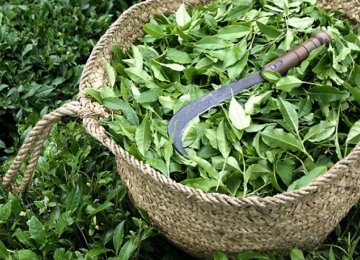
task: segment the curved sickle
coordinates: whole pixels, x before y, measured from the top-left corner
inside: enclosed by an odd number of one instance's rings
[[[193,119],[209,110],[210,109],[219,105],[225,100],[230,97],[256,84],[263,82],[264,80],[261,76],[260,72],[256,72],[234,83],[227,85],[208,94],[194,101],[185,106],[174,115],[171,119],[168,126],[168,135],[170,136],[174,133],[173,142],[174,147],[183,155],[186,155],[186,152],[183,146],[182,141],[182,136],[184,131],[186,127]]]

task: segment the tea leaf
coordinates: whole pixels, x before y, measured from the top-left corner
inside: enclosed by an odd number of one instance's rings
[[[187,24],[187,23],[191,21],[191,17],[190,16],[186,10],[186,8],[184,4],[182,3],[176,12],[176,22],[179,26],[183,26]]]
[[[293,135],[289,133],[284,132],[284,130],[279,128],[275,129],[266,129],[265,131],[261,132],[261,136],[264,142],[269,146],[275,148],[277,147],[293,151],[303,151],[303,148],[301,142]]]
[[[116,78],[116,74],[114,69],[110,64],[109,62],[105,61],[105,68],[108,78],[108,79],[110,83],[110,87],[112,87],[112,89],[115,85]]]
[[[290,252],[290,259],[293,260],[305,260],[305,258],[303,252],[299,249],[292,249]]]
[[[315,20],[316,19],[309,17],[301,18],[295,17],[291,17],[293,18],[288,19],[288,22],[289,26],[293,27],[297,29],[307,29],[312,26]]]
[[[216,251],[214,254],[214,260],[228,260],[228,257],[223,253],[219,251]]]
[[[310,172],[304,176],[299,179],[295,181],[288,187],[288,191],[291,191],[299,189],[306,186],[307,185],[318,177],[322,175],[327,171],[327,167],[325,166],[319,166],[315,168]]]
[[[300,87],[303,82],[297,78],[293,76],[288,76],[281,78],[276,84],[276,88],[283,91],[290,92],[295,88]]]
[[[234,97],[232,97],[229,108],[229,116],[230,120],[234,127],[240,130],[242,130],[250,126],[251,122],[251,116],[246,114],[245,110],[244,109],[237,101]]]
[[[346,141],[347,144],[356,144],[360,142],[360,121],[357,121],[351,128],[348,134]]]
[[[235,40],[243,37],[248,35],[250,32],[250,24],[244,24],[242,25],[232,25],[221,28],[216,35],[218,37],[227,40]]]
[[[336,124],[334,123],[336,122],[321,121],[320,123],[310,128],[304,138],[304,141],[308,140],[311,142],[320,142],[329,138],[332,137],[335,131]]]
[[[296,133],[298,132],[299,125],[298,116],[295,106],[288,102],[284,100],[280,97],[278,100],[278,104],[280,111],[283,116],[286,123],[290,126],[292,130]]]
[[[217,187],[218,183],[218,181],[214,179],[210,179],[198,178],[196,179],[187,179],[181,182],[181,184],[190,186],[191,187],[203,190],[204,192],[208,192],[214,188]]]
[[[130,238],[122,247],[119,253],[119,260],[128,260],[132,257],[139,245],[140,241],[139,237],[132,237],[134,238]]]
[[[143,28],[146,33],[154,37],[155,38],[162,38],[164,37],[164,33],[161,27],[155,24],[151,23],[146,23]]]
[[[125,221],[121,221],[116,227],[113,234],[113,245],[116,253],[117,255],[123,243],[124,237],[124,231]]]
[[[192,60],[191,56],[187,53],[186,52],[171,48],[167,50],[166,58],[169,60],[173,61],[180,64],[188,64],[192,62]]]
[[[216,135],[217,142],[219,150],[224,158],[228,158],[230,153],[230,148],[227,141],[225,129],[225,125],[224,118],[220,123],[217,130]]]
[[[336,88],[329,86],[316,86],[312,88],[311,88],[309,92],[309,95],[316,100],[320,101],[321,102],[327,103],[335,101],[344,100],[348,98],[349,94],[343,91],[341,91]]]
[[[26,260],[30,259],[35,260],[39,260],[38,256],[33,252],[30,250],[26,249],[22,249],[17,252],[17,259],[22,260]]]
[[[135,140],[138,148],[140,152],[143,156],[145,156],[150,147],[152,138],[151,137],[152,135],[150,127],[150,119],[149,115],[146,115],[142,122],[136,130],[135,136]]]
[[[276,83],[277,82],[281,79],[281,75],[278,72],[270,70],[269,70],[262,72],[262,77],[263,77],[268,81],[272,83]]]
[[[282,32],[278,30],[274,27],[273,26],[269,26],[258,21],[256,23],[260,31],[270,39],[273,39],[279,37],[282,33]]]
[[[219,38],[215,36],[209,36],[200,40],[196,43],[196,47],[209,50],[214,50],[223,49],[228,47],[232,44],[226,40]]]

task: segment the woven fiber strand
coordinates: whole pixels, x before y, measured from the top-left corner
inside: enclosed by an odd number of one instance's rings
[[[324,175],[318,178],[307,186],[299,190],[264,198],[253,197],[245,198],[235,198],[220,194],[209,194],[177,183],[137,160],[112,141],[97,123],[84,121],[84,125],[88,132],[109,148],[116,157],[120,177],[129,189],[129,194],[136,207],[146,210],[152,220],[169,240],[192,255],[201,258],[210,258],[216,249],[231,254],[246,250],[273,250],[282,251],[294,247],[310,249],[320,244],[360,198],[360,145],[357,145],[349,156],[338,163]],[[100,89],[107,81],[102,59],[111,60],[111,47],[115,44],[126,50],[143,35],[142,26],[156,14],[175,11],[183,1],[189,9],[193,5],[208,4],[211,0],[174,0],[170,1],[150,0],[134,6],[120,16],[103,36],[95,47],[86,65],[81,79],[79,99],[85,102],[90,102],[83,93],[86,88]],[[318,3],[327,10],[342,10],[351,19],[360,21],[360,0],[342,1],[323,0]]]
[[[142,26],[156,14],[167,13],[176,10],[182,2],[189,8],[208,3],[212,0],[148,0],[132,7],[121,15],[101,38],[94,48],[85,66],[81,79],[78,100],[65,105],[45,116],[35,126],[24,143],[10,168],[3,179],[3,185],[15,192],[22,192],[29,182],[44,141],[49,133],[52,126],[64,116],[76,116],[80,117],[87,132],[105,146],[115,155],[120,177],[128,188],[130,196],[135,206],[146,211],[154,224],[158,226],[166,237],[176,245],[194,256],[201,258],[211,258],[214,251],[218,250],[231,254],[246,250],[271,250],[284,251],[292,247],[311,249],[320,244],[360,198],[360,144],[344,159],[340,161],[327,172],[303,188],[292,192],[286,192],[270,197],[261,198],[257,197],[236,198],[221,194],[211,193],[207,194],[197,189],[182,185],[163,175],[142,162],[137,160],[108,137],[104,128],[100,126],[99,120],[109,115],[101,105],[87,98],[84,91],[90,88],[99,90],[104,84],[108,84],[104,67],[104,60],[112,60],[112,46],[115,44],[126,50],[143,35]],[[319,4],[329,10],[341,10],[354,21],[360,21],[360,0],[319,0]],[[11,184],[17,172],[28,157],[30,157],[22,183],[18,186]]]

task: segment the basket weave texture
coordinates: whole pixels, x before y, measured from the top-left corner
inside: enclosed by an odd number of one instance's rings
[[[83,125],[90,134],[111,150],[116,158],[119,175],[128,188],[130,197],[136,207],[144,209],[152,220],[169,240],[192,255],[201,258],[210,258],[215,249],[231,254],[246,250],[273,250],[282,251],[294,247],[310,249],[320,244],[360,198],[360,144],[344,159],[340,161],[325,174],[301,189],[293,192],[286,192],[270,197],[261,198],[257,197],[237,198],[215,193],[208,194],[196,189],[179,184],[136,159],[120,147],[106,135],[105,131],[99,124],[99,120],[107,115],[105,109],[87,97],[84,91],[90,88],[98,90],[108,82],[104,67],[104,60],[112,60],[112,46],[115,44],[126,50],[143,35],[142,26],[156,14],[174,12],[182,2],[189,8],[210,3],[212,0],[148,0],[132,7],[121,15],[102,37],[94,48],[82,74],[78,101],[70,103],[46,116],[37,125],[29,136],[30,141],[24,144],[3,182],[5,186],[14,191],[21,191],[29,182],[31,175],[27,174],[33,170],[43,142],[50,130],[52,125],[65,115],[77,115],[83,119]],[[352,20],[360,21],[360,0],[321,0],[317,2],[324,8],[330,10],[342,10]],[[29,152],[31,145],[35,146],[32,151],[33,155],[25,172],[24,183],[18,187],[11,185],[11,179]]]

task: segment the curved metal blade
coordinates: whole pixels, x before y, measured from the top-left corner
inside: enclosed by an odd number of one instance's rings
[[[256,72],[238,81],[213,91],[206,95],[198,99],[193,101],[178,111],[171,119],[168,126],[168,135],[170,136],[174,133],[173,142],[174,147],[182,154],[186,156],[186,152],[182,144],[182,135],[186,127],[193,119],[202,114],[210,109],[219,105],[225,100],[230,97],[258,83],[265,81],[260,72]]]

